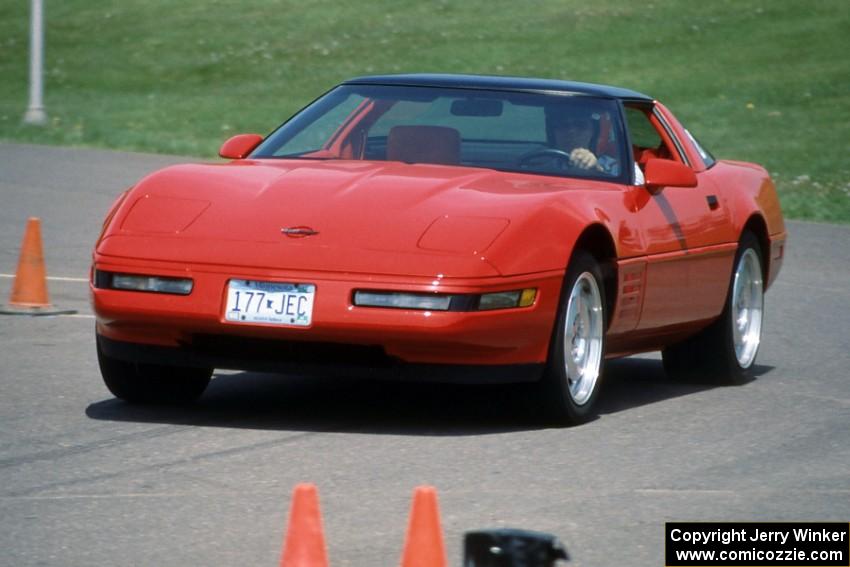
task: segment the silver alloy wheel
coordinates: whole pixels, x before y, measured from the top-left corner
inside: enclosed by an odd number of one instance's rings
[[[763,307],[763,287],[761,263],[757,254],[752,248],[748,248],[742,255],[737,264],[734,276],[733,291],[731,308],[732,312],[733,340],[737,361],[741,368],[745,369],[752,365],[759,347],[761,334]]]
[[[602,358],[603,316],[602,300],[599,288],[595,279],[591,273],[585,271],[577,279],[569,295],[565,320],[564,339],[563,345],[566,374],[570,396],[575,404],[582,405],[588,401],[594,391],[600,372]]]

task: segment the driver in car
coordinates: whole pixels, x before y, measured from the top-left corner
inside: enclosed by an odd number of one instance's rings
[[[619,165],[615,158],[605,155],[596,156],[589,148],[598,128],[590,116],[571,116],[560,121],[553,129],[554,140],[557,148],[561,149],[569,155],[571,166],[585,170],[594,169],[612,175],[619,175]]]

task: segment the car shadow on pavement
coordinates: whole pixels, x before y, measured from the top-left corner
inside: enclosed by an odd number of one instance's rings
[[[434,436],[478,435],[547,428],[551,426],[541,420],[530,385],[464,385],[305,378],[248,372],[217,373],[204,395],[196,403],[182,407],[133,405],[112,398],[90,404],[86,409],[86,416],[99,420],[291,431],[312,431]],[[609,414],[705,390],[708,386],[676,383],[668,380],[659,360],[629,358],[609,362],[606,367],[606,382],[599,401],[599,414]]]
[[[598,411],[601,415],[617,413],[671,398],[688,395],[718,387],[735,387],[733,386],[722,386],[700,383],[678,382],[668,377],[659,358],[625,358],[607,362],[605,380],[598,404]],[[752,369],[748,384],[773,370],[773,366],[755,364]]]

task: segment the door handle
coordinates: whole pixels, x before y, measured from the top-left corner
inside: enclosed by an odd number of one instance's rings
[[[717,210],[719,207],[719,202],[716,196],[714,195],[708,195],[706,198],[710,210]]]

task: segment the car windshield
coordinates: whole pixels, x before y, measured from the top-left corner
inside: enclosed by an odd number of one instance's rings
[[[390,161],[485,168],[551,175],[607,179],[620,178],[624,169],[622,135],[617,103],[611,99],[564,93],[536,93],[471,89],[356,84],[337,87],[301,111],[266,139],[252,154],[251,158]]]

